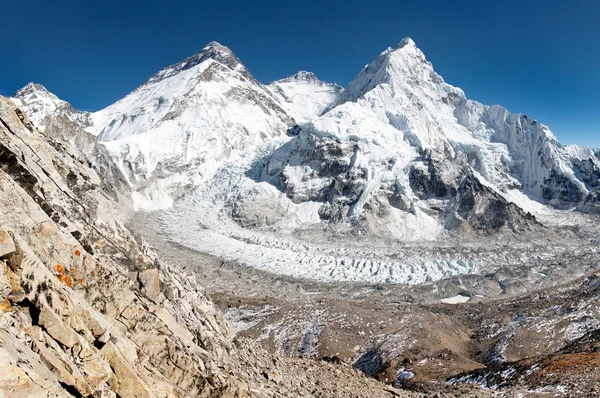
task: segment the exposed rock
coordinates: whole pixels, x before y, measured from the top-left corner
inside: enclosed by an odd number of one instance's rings
[[[146,398],[150,397],[150,392],[137,375],[135,371],[115,345],[109,342],[101,349],[104,356],[109,362],[111,367],[114,372],[114,377],[109,382],[111,389],[120,396],[142,398]]]
[[[16,248],[14,243],[10,235],[5,231],[1,229],[0,230],[0,258],[5,258],[16,251]]]
[[[160,279],[159,271],[155,268],[151,268],[146,270],[139,273],[138,276],[139,281],[142,287],[142,291],[147,294],[150,299],[156,302],[159,302],[161,298]]]
[[[50,310],[45,306],[40,310],[39,320],[39,324],[44,327],[48,334],[65,346],[70,348],[79,342],[79,336],[73,330],[69,328]]]

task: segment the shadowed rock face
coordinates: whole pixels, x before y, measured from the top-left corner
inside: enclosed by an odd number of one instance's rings
[[[512,231],[519,231],[523,232],[532,228],[541,226],[536,221],[534,216],[525,212],[517,206],[509,202],[493,190],[481,184],[482,183],[472,176],[467,176],[458,188],[455,200],[456,211],[454,212],[455,220],[459,220],[475,230],[486,232],[496,232],[504,229]],[[447,225],[453,225],[452,221]]]
[[[125,177],[107,150],[103,145],[99,144],[95,136],[83,130],[81,126],[63,115],[58,115],[48,116],[45,121],[45,128],[44,133],[48,138],[50,142],[57,150],[67,152],[75,156],[77,161],[93,169],[98,175],[101,189],[108,194],[115,200],[119,200],[128,202],[131,194],[131,189]],[[131,206],[129,202],[128,207]]]

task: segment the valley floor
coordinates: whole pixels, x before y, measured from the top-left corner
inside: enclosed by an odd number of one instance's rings
[[[384,382],[424,393],[445,392],[459,395],[470,391],[479,396],[487,392],[526,396],[594,396],[600,379],[597,365],[600,358],[598,336],[593,333],[600,328],[600,279],[594,273],[599,263],[597,246],[593,242],[597,221],[578,220],[576,215],[556,212],[580,227],[569,227],[562,242],[555,236],[562,232],[550,227],[545,247],[541,244],[518,258],[510,253],[498,261],[510,259],[511,267],[496,266],[495,273],[460,275],[421,285],[408,285],[362,282],[322,282],[274,274],[187,247],[165,236],[164,213],[138,214],[130,222],[131,228],[149,241],[163,259],[195,274],[236,332],[255,341],[269,351],[285,357],[323,358],[349,363]],[[549,226],[567,221],[549,213],[544,221]],[[493,253],[502,254],[502,249],[494,249]],[[486,249],[478,248],[485,255]]]

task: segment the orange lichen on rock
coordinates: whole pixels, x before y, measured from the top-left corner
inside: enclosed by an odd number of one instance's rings
[[[80,285],[83,285],[83,278],[79,278],[78,281]]]
[[[78,250],[75,250],[74,253],[75,256],[79,257],[81,254],[82,253]]]
[[[0,303],[0,311],[6,312],[10,310],[11,309],[11,305],[10,301],[6,298],[5,300]]]
[[[73,283],[72,282],[72,278],[68,275],[65,274],[65,270],[63,266],[59,264],[58,263],[55,267],[56,273],[57,271],[59,281],[65,284],[70,287],[72,287]]]
[[[71,277],[67,275],[64,275],[59,278],[59,279],[65,284],[69,287],[73,287],[71,286],[73,285]]]
[[[96,241],[97,246],[102,247],[102,245],[103,245],[101,240],[97,240],[97,243]]]

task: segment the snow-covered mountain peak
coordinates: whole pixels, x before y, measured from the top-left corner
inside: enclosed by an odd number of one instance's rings
[[[267,87],[280,101],[286,109],[294,118],[298,123],[304,123],[315,119],[322,114],[325,109],[336,100],[343,91],[342,87],[334,83],[329,83],[319,80],[314,73],[302,70],[290,76],[270,83]]]
[[[284,136],[295,123],[272,93],[252,75],[230,49],[212,41],[198,53],[163,69],[134,91],[114,104],[93,114],[94,123],[99,139],[115,154],[139,199],[134,203],[137,208],[169,207],[172,200],[210,178],[225,159],[232,159],[250,151],[256,146]]]
[[[209,60],[215,61],[233,70],[237,69],[244,74],[250,74],[241,62],[229,48],[215,41],[211,41],[199,52],[179,62],[162,69],[148,80],[145,84],[152,84],[174,76],[180,73],[193,68]]]
[[[402,48],[408,46],[412,47],[417,48],[416,43],[409,37],[405,37],[398,43],[397,48]]]
[[[25,112],[32,123],[39,128],[45,130],[44,119],[48,116],[53,116],[57,114],[61,114],[85,128],[91,123],[88,113],[75,110],[68,102],[60,99],[40,84],[31,82],[14,93],[11,99]]]
[[[42,85],[34,82],[30,82],[25,86],[15,92],[14,97],[19,97],[27,95],[40,95],[47,96],[59,101],[58,97],[51,93]]]
[[[388,87],[383,90],[393,90],[389,93],[394,97],[403,92],[412,98],[416,98],[414,91],[420,91],[429,98],[432,94],[436,97],[445,96],[447,91],[452,91],[461,98],[466,98],[461,90],[447,85],[441,77],[434,71],[432,66],[423,53],[410,38],[405,38],[394,48],[389,48],[384,51],[375,59],[364,67],[356,77],[349,83],[344,92],[329,109],[346,102],[355,102],[373,89],[380,86]]]
[[[301,82],[320,82],[320,81],[314,73],[308,71],[302,70],[300,71],[299,71],[293,75],[287,77],[276,81],[277,82],[290,82],[294,81]]]
[[[66,103],[50,92],[41,84],[31,82],[14,93],[12,99],[20,106],[26,104],[30,111],[28,115],[30,119],[35,124],[39,126],[41,121],[47,114],[52,112],[64,103]]]

